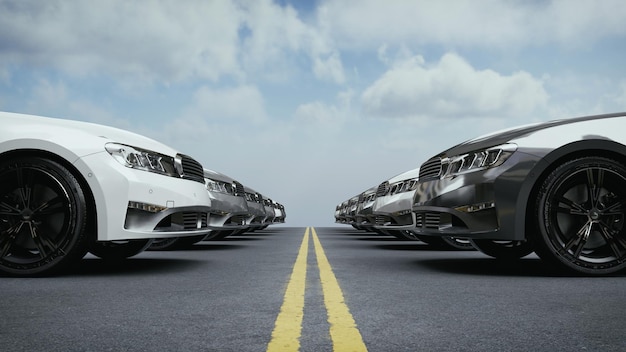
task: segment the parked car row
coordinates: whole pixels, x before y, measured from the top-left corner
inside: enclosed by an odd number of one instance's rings
[[[418,182],[419,168],[415,168],[395,176],[352,197],[337,205],[335,211],[335,222],[341,224],[347,224],[357,229],[395,237],[401,240],[418,240],[440,248],[446,248],[467,250],[473,248],[468,240],[449,236],[435,237],[416,234],[413,230],[416,226],[415,219],[412,209],[414,195]]]
[[[379,230],[399,229],[419,239],[438,238],[465,238],[473,247],[490,256],[504,260],[515,260],[534,252],[552,267],[586,275],[607,275],[622,271],[626,266],[626,144],[626,113],[615,113],[551,121],[504,130],[464,142],[435,155],[420,166],[417,177],[408,181],[394,178],[380,185],[372,210],[355,217],[351,211],[361,211],[371,204],[371,189],[361,193],[366,200],[359,209],[359,197],[349,199],[336,207],[335,222],[350,224],[357,228]],[[379,197],[402,203],[401,197],[390,193],[393,187],[410,193],[410,205],[388,205],[388,214],[381,214],[376,203]]]
[[[170,248],[176,244],[226,237],[231,234],[263,229],[270,225],[285,222],[286,215],[284,206],[227,176],[205,168],[193,158],[149,138],[116,128],[84,122],[4,112],[0,112],[0,230],[0,271],[15,276],[35,276],[53,273],[76,262],[89,252],[103,259],[121,259],[137,254],[154,244],[154,249]]]

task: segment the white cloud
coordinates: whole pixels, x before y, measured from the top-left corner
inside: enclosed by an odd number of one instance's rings
[[[626,8],[620,0],[591,1],[582,0],[527,1],[480,0],[476,1],[460,0],[432,1],[427,0],[413,1],[393,0],[382,3],[377,0],[358,1],[358,6],[351,0],[331,0],[323,2],[318,12],[319,24],[325,32],[331,34],[341,48],[377,49],[381,44],[406,45],[436,44],[440,45],[514,48],[554,43],[567,46],[588,46],[590,42],[608,35],[622,35],[626,33],[626,28],[623,24],[626,13]]]
[[[217,120],[223,123],[232,124],[241,124],[262,122],[268,119],[262,94],[255,86],[249,85],[242,85],[232,88],[215,89],[204,86],[198,89],[193,96],[193,106],[189,108],[185,115],[198,117],[204,120]]]
[[[0,41],[3,45],[0,55],[0,62],[20,65],[27,63],[42,67],[53,67],[75,76],[114,76],[123,81],[169,84],[191,79],[217,81],[230,78],[242,83],[249,74],[269,77],[297,73],[303,57],[308,61],[309,69],[317,79],[342,84],[345,80],[340,55],[329,40],[314,27],[304,22],[290,5],[282,6],[267,0],[252,1],[238,0],[138,1],[111,0],[94,2],[51,0],[43,2],[26,0],[19,2],[0,2]]]
[[[231,1],[129,1],[117,0],[92,2],[51,0],[43,2],[35,1],[12,2],[0,4],[0,31],[4,45],[0,59],[17,63],[28,62],[43,66],[55,66],[73,74],[90,74],[111,73],[149,79],[157,78],[166,81],[174,81],[194,76],[214,80],[223,75],[241,75],[237,62],[237,37],[240,20],[237,6]]]
[[[524,72],[517,72],[510,75],[502,75],[492,70],[479,70],[474,68],[459,55],[447,53],[435,65],[427,65],[422,57],[418,56],[398,62],[362,93],[363,112],[367,116],[397,118],[411,118],[428,116],[449,117],[522,117],[547,104],[548,96],[542,85],[541,81]]]
[[[264,75],[277,77],[297,68],[299,54],[308,57],[311,69],[317,79],[341,84],[345,81],[345,77],[339,53],[332,45],[327,38],[314,27],[305,23],[290,5],[282,7],[269,0],[260,0],[246,3],[245,7],[245,27],[248,31],[243,39],[242,54],[246,69],[250,71],[265,70]]]

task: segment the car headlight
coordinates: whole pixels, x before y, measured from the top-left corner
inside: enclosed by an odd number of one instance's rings
[[[410,179],[394,183],[390,187],[389,195],[392,195],[406,192],[413,191],[417,188],[418,183],[418,179],[417,178],[415,179]]]
[[[461,155],[446,158],[442,160],[443,172],[443,177],[452,177],[463,174],[487,169],[498,166],[505,162],[513,153],[518,147],[514,144],[504,144],[499,146],[494,147]]]
[[[232,194],[232,184],[219,181],[217,181],[209,179],[205,179],[206,183],[206,187],[208,191],[221,193]]]
[[[107,143],[105,146],[106,151],[116,160],[121,164],[127,167],[174,177],[179,177],[179,175],[176,171],[174,163],[174,158],[172,157],[155,152],[126,145],[115,143]]]

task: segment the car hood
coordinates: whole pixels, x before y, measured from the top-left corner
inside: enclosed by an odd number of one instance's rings
[[[204,169],[204,177],[215,181],[219,181],[229,183],[235,182],[236,181],[232,178],[224,174],[205,168]]]
[[[417,178],[419,175],[419,168],[415,168],[402,173],[395,176],[387,180],[390,184],[401,181]]]
[[[172,156],[176,155],[177,151],[159,142],[147,137],[131,132],[117,128],[98,124],[80,121],[30,115],[13,113],[0,112],[0,120],[6,119],[11,123],[3,124],[6,128],[12,130],[15,136],[26,136],[43,140],[54,141],[60,144],[68,145],[74,143],[79,144],[87,142],[102,146],[109,142],[114,142],[150,150]],[[82,149],[85,153],[89,153],[89,147],[84,145]]]
[[[538,131],[558,126],[584,121],[609,118],[620,117],[624,116],[624,113],[609,114],[589,116],[574,118],[557,120],[521,126],[496,132],[469,140],[459,144],[443,152],[440,156],[447,156],[460,155],[479,150],[488,148],[509,142],[515,139],[528,136]]]

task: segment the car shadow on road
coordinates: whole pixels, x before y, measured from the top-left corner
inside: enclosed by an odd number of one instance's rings
[[[201,242],[185,247],[176,250],[183,251],[196,251],[229,250],[239,249],[246,247],[243,245],[231,243],[231,244],[224,243],[225,240],[221,240],[219,241],[205,241]]]
[[[432,251],[455,252],[465,252],[469,250],[464,249],[458,249],[450,247],[443,247],[427,244],[420,241],[405,241],[395,240],[396,243],[383,244],[379,244],[372,246],[378,249],[391,250],[414,251]]]
[[[130,258],[122,260],[112,261],[95,258],[83,258],[77,265],[67,268],[58,274],[60,276],[100,276],[119,275],[128,276],[132,275],[161,274],[169,272],[184,272],[195,266],[208,264],[206,260],[181,259],[147,258]]]
[[[415,260],[414,264],[422,267],[426,267],[434,271],[457,274],[476,275],[507,276],[532,277],[585,277],[585,275],[579,274],[556,268],[536,257],[527,258],[511,261],[505,261],[493,258],[488,257],[484,258],[476,258],[432,259]],[[608,276],[615,277],[619,277],[626,276],[625,272],[614,274]]]

